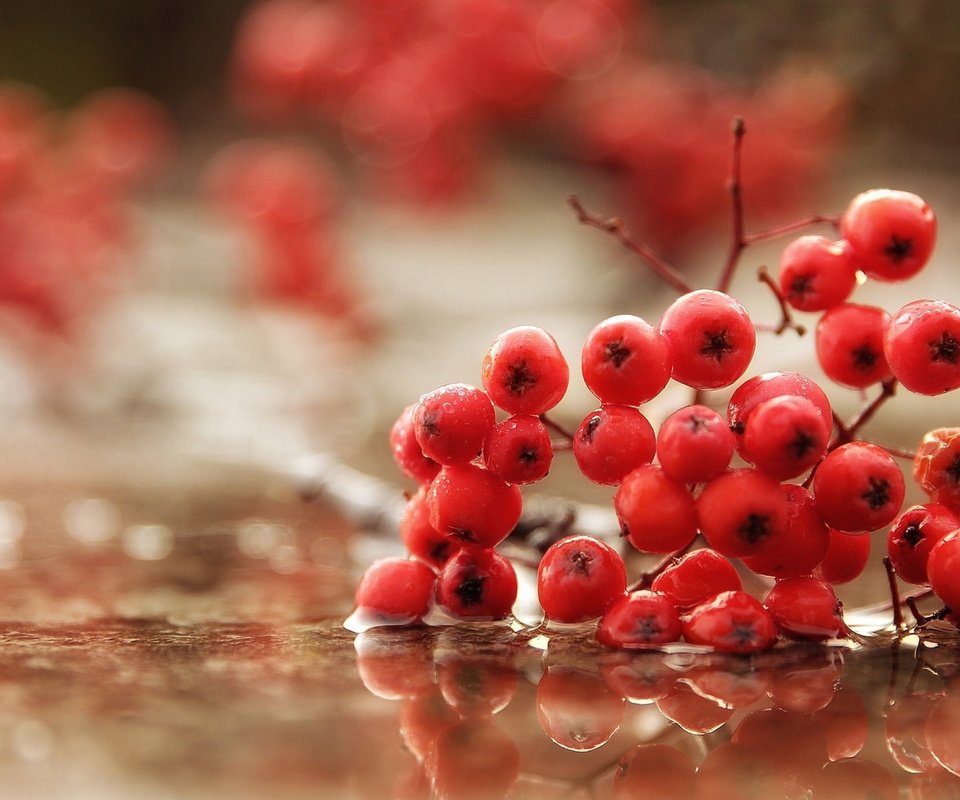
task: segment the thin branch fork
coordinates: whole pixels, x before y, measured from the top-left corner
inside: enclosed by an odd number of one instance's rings
[[[758,242],[772,239],[818,225],[830,225],[838,232],[840,221],[840,215],[827,215],[813,214],[792,222],[744,234],[743,238],[744,246]]]
[[[781,314],[781,320],[777,326],[773,327],[773,332],[777,335],[781,335],[785,330],[790,329],[794,330],[800,336],[806,335],[806,327],[794,321],[790,308],[776,283],[765,266],[761,266],[757,272],[758,280],[769,288],[774,296],[778,303]]]

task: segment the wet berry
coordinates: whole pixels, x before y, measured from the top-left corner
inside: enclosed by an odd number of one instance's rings
[[[429,484],[439,472],[441,467],[436,461],[425,456],[415,436],[413,418],[415,404],[406,407],[392,427],[389,438],[392,454],[397,465],[405,475],[423,484]]]
[[[694,608],[683,621],[684,638],[691,643],[709,645],[722,652],[745,653],[763,651],[772,646],[777,637],[777,630],[771,615],[756,599],[741,591],[732,591],[719,594],[711,600]]]
[[[929,396],[942,394],[960,388],[960,308],[941,300],[920,300],[905,305],[893,315],[884,340],[885,355],[894,376],[910,391]]]
[[[413,412],[414,430],[416,439],[425,455],[442,465],[465,464],[478,457],[486,436],[495,423],[495,412],[489,397],[482,391],[466,384],[451,384],[422,395]]]
[[[809,312],[826,310],[845,301],[856,286],[856,267],[852,249],[845,241],[835,242],[821,236],[801,236],[785,248],[780,261],[779,278],[780,291],[789,304],[796,309]]]
[[[685,555],[658,575],[652,582],[652,589],[669,597],[679,609],[687,609],[705,602],[723,592],[740,590],[742,586],[739,575],[731,562],[716,552],[708,548],[704,548]]]
[[[513,530],[520,518],[522,510],[522,498],[518,487],[508,484],[479,466],[471,465],[444,467],[431,484],[427,496],[430,524],[434,529],[461,545],[492,547],[501,541]]]
[[[481,368],[482,385],[496,406],[512,414],[542,414],[554,407],[566,393],[569,377],[569,368],[556,342],[550,334],[540,328],[529,326],[521,326],[509,330],[499,335],[484,356]]]
[[[827,552],[830,540],[829,530],[816,512],[813,498],[809,491],[797,485],[785,484],[780,487],[787,500],[787,525],[768,539],[756,555],[744,557],[744,564],[755,573],[778,578],[787,578],[808,575],[822,562]]]
[[[778,481],[753,469],[740,469],[722,475],[708,482],[696,503],[701,531],[711,546],[718,552],[728,557],[756,555],[760,553],[767,539],[779,537],[788,523],[787,501]]]
[[[622,532],[639,551],[650,553],[667,553],[676,551],[688,545],[698,533],[698,518],[694,499],[687,487],[667,476],[664,471],[655,465],[644,465],[630,472],[623,480],[614,497],[614,507],[621,524]]]
[[[743,439],[745,452],[749,453],[750,459],[759,470],[779,480],[784,480],[798,476],[810,469],[824,456],[829,440],[830,420],[825,420],[820,409],[809,399],[797,396],[782,396],[762,402],[753,411]]]
[[[765,598],[764,607],[768,610],[781,631],[792,638],[817,639],[836,638],[843,630],[839,601],[829,584],[812,577],[795,577],[778,581]]]
[[[892,456],[878,446],[864,442],[853,442],[841,446],[829,454],[816,471],[812,486],[817,511],[827,525],[842,531],[875,530],[890,524],[900,511],[905,493],[904,477]]]
[[[355,598],[357,608],[384,624],[406,624],[418,622],[429,611],[436,577],[432,569],[423,562],[401,558],[388,558],[376,561],[367,568],[356,589]]]
[[[447,562],[437,578],[436,595],[437,604],[450,615],[459,619],[482,620],[498,620],[509,616],[517,594],[517,579],[512,563],[495,551],[490,549],[465,548]]]
[[[862,389],[873,384],[889,380],[893,376],[884,351],[884,338],[890,323],[890,315],[879,307],[846,303],[836,306],[824,314],[816,328],[815,347],[818,361],[825,374],[833,381],[846,387]]]
[[[650,463],[656,452],[656,438],[652,427],[645,417],[634,407],[622,405],[606,404],[585,417],[574,435],[573,448],[574,457],[583,475],[595,483],[613,485],[620,483],[627,474],[638,467]]]
[[[596,640],[609,647],[628,649],[643,648],[677,641],[681,638],[682,628],[677,608],[667,596],[653,591],[639,590],[618,598],[605,612],[597,625]]]
[[[661,467],[668,476],[681,483],[690,484],[706,482],[727,470],[734,450],[734,436],[723,417],[715,411],[703,405],[691,405],[674,412],[661,425],[657,438],[657,452]]]
[[[672,367],[672,356],[668,342],[657,329],[639,317],[628,315],[620,315],[604,320],[590,332],[583,347],[581,363],[584,381],[589,389],[604,403],[615,403],[629,405],[641,405],[659,394],[670,379]]]
[[[927,583],[927,561],[931,550],[943,537],[960,527],[960,522],[952,512],[941,504],[929,503],[914,506],[906,510],[894,521],[887,538],[887,550],[894,570],[901,579],[909,583],[922,585]]]
[[[438,569],[460,548],[459,544],[435,530],[429,521],[429,510],[427,504],[427,487],[422,487],[409,500],[400,519],[399,531],[400,537],[410,554]]]
[[[848,583],[862,574],[868,561],[871,548],[871,536],[866,533],[850,533],[829,529],[829,541],[827,551],[822,561],[813,571],[813,576],[833,585]]]
[[[515,415],[495,425],[488,433],[483,444],[483,462],[489,472],[512,484],[527,484],[542,480],[549,472],[553,458],[553,450],[549,432],[546,426],[538,417],[530,415]]]
[[[537,577],[538,594],[541,606],[548,620],[564,623],[572,623],[597,618],[626,591],[626,570],[621,556],[607,544],[589,536],[570,536],[557,542],[549,548],[540,561]]]
[[[954,531],[943,538],[932,548],[927,563],[927,573],[930,584],[934,592],[943,602],[946,606],[953,610],[960,609],[960,582],[957,578],[960,573],[960,531]]]

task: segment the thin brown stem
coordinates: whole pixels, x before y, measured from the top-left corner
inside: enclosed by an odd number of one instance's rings
[[[681,294],[689,293],[694,289],[676,268],[657,254],[654,250],[644,243],[633,240],[626,232],[623,220],[618,217],[605,218],[587,211],[576,195],[570,195],[567,202],[577,215],[579,221],[583,224],[596,228],[614,236],[623,246],[640,256],[653,273]]]
[[[884,557],[883,562],[884,568],[887,576],[889,589],[891,597],[891,606],[893,617],[893,623],[897,633],[903,628],[903,615],[902,610],[903,602],[900,597],[899,589],[896,576],[889,557]]]
[[[732,210],[732,233],[730,246],[724,267],[717,285],[718,291],[727,292],[732,282],[741,254],[747,243],[745,238],[742,193],[741,166],[742,143],[746,130],[743,117],[735,116],[732,125],[733,141],[730,178],[728,184]]]
[[[574,433],[570,431],[560,424],[551,418],[546,414],[540,414],[539,418],[547,428],[555,432],[569,443],[572,443],[574,438]]]
[[[806,328],[802,325],[794,321],[789,307],[779,287],[769,274],[769,272],[765,266],[758,267],[758,280],[769,288],[777,302],[779,306],[781,314],[781,321],[772,329],[776,335],[780,335],[788,329],[796,330],[797,335],[802,336],[806,334]]]
[[[916,457],[916,451],[912,449],[886,445],[876,442],[872,442],[894,457],[910,460],[914,460]]]
[[[842,445],[853,441],[859,431],[869,423],[879,410],[896,392],[897,380],[893,378],[882,383],[880,394],[865,405],[863,409],[849,422],[845,424],[836,419],[839,430],[829,449],[831,451]]]
[[[792,222],[745,234],[743,238],[745,245],[749,245],[761,241],[772,239],[814,226],[824,224],[832,225],[835,230],[839,230],[840,215],[825,215],[813,214],[807,217]]]

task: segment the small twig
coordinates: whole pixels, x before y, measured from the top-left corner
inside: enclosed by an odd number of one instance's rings
[[[620,217],[604,218],[587,211],[576,195],[569,195],[568,204],[575,211],[580,222],[603,231],[612,235],[625,247],[640,256],[649,268],[660,278],[681,294],[689,293],[694,289],[676,268],[661,257],[648,245],[634,241],[625,231],[623,221]]]
[[[574,433],[569,430],[551,418],[546,414],[540,414],[539,418],[544,425],[565,439],[568,443],[572,443],[574,439]]]
[[[765,266],[758,267],[758,280],[769,288],[777,301],[781,312],[781,320],[779,324],[772,329],[776,335],[780,335],[788,329],[794,329],[798,336],[804,336],[806,332],[806,328],[802,325],[794,321],[789,306],[775,281],[773,280]]]
[[[903,602],[900,597],[896,576],[889,557],[884,557],[883,562],[884,568],[887,576],[892,605],[893,623],[897,632],[900,632],[903,626],[903,615],[902,610]]]
[[[656,577],[657,577],[692,549],[698,537],[695,537],[690,543],[674,552],[667,555],[650,570],[643,573],[638,581],[628,588],[628,592],[632,592],[649,588]]]
[[[916,627],[921,627],[929,621],[927,617],[921,613],[915,599],[912,597],[907,597],[905,601],[916,621]]]
[[[741,168],[742,141],[746,131],[743,117],[735,116],[732,124],[733,142],[730,178],[728,184],[732,210],[732,237],[727,259],[717,285],[718,291],[727,292],[733,279],[740,256],[747,243],[745,238],[742,193]]]
[[[896,393],[897,379],[893,378],[882,383],[880,394],[866,405],[851,421],[845,424],[835,418],[839,430],[834,440],[827,449],[831,451],[842,445],[853,441],[858,433],[875,415],[886,401]]]
[[[824,215],[814,214],[793,222],[745,234],[743,240],[746,245],[783,236],[814,225],[827,224],[832,225],[835,230],[839,230],[840,215]]]
[[[916,451],[911,449],[886,445],[876,442],[872,442],[876,445],[884,450],[892,456],[899,458],[910,460],[914,460],[916,457]]]

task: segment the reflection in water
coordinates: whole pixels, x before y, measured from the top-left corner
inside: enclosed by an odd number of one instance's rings
[[[368,631],[356,638],[357,666],[365,687],[378,697],[399,702],[399,737],[417,763],[394,787],[397,798],[614,798],[618,800],[768,800],[772,798],[828,800],[930,800],[960,797],[960,698],[948,694],[957,673],[955,657],[947,645],[920,644],[911,663],[909,649],[846,649],[799,645],[752,657],[654,652],[629,653],[602,651],[568,631],[557,635],[544,652],[527,646],[525,636],[492,624],[481,630]]]

